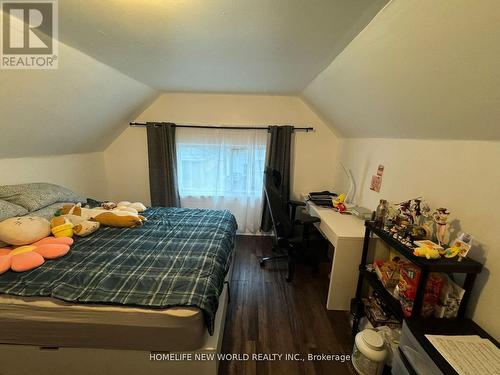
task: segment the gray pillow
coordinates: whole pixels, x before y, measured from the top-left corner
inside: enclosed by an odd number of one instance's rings
[[[20,216],[27,214],[28,212],[25,208],[15,204],[8,202],[4,200],[0,200],[0,221],[13,217]]]
[[[58,185],[46,183],[29,183],[31,184],[8,185],[0,186],[0,198],[11,203],[21,206],[28,210],[30,212],[37,210],[57,202],[72,202],[74,203],[86,201],[70,190]]]
[[[33,211],[28,214],[31,216],[35,216],[44,218],[50,221],[55,215],[56,212],[64,206],[73,204],[73,202],[59,202],[52,204],[39,210]]]

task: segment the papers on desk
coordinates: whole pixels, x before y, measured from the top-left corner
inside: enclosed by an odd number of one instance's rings
[[[482,338],[476,335],[460,336],[424,335],[455,370],[459,375],[496,375],[500,374],[500,350],[490,340]]]

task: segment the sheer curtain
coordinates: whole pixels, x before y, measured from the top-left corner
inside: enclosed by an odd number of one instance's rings
[[[259,230],[262,212],[263,200],[263,175],[266,156],[267,132],[260,130],[235,130],[215,129],[177,128],[176,140],[177,146],[177,157],[178,183],[181,202],[181,207],[196,208],[229,209],[237,219],[239,233],[255,233]]]

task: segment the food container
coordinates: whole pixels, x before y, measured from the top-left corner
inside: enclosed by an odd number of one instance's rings
[[[353,349],[352,362],[355,369],[360,375],[379,375],[382,373],[387,352],[384,341],[381,335],[374,330],[366,329],[356,335]]]

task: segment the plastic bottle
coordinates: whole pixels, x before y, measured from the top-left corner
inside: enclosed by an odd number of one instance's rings
[[[375,224],[379,227],[383,228],[384,227],[388,211],[387,202],[385,199],[381,199],[379,204],[377,207],[375,217]]]
[[[353,351],[352,360],[353,365],[358,374],[365,375],[380,375],[383,370],[387,351],[384,340],[381,335],[374,330],[370,329],[366,329],[356,334]]]

